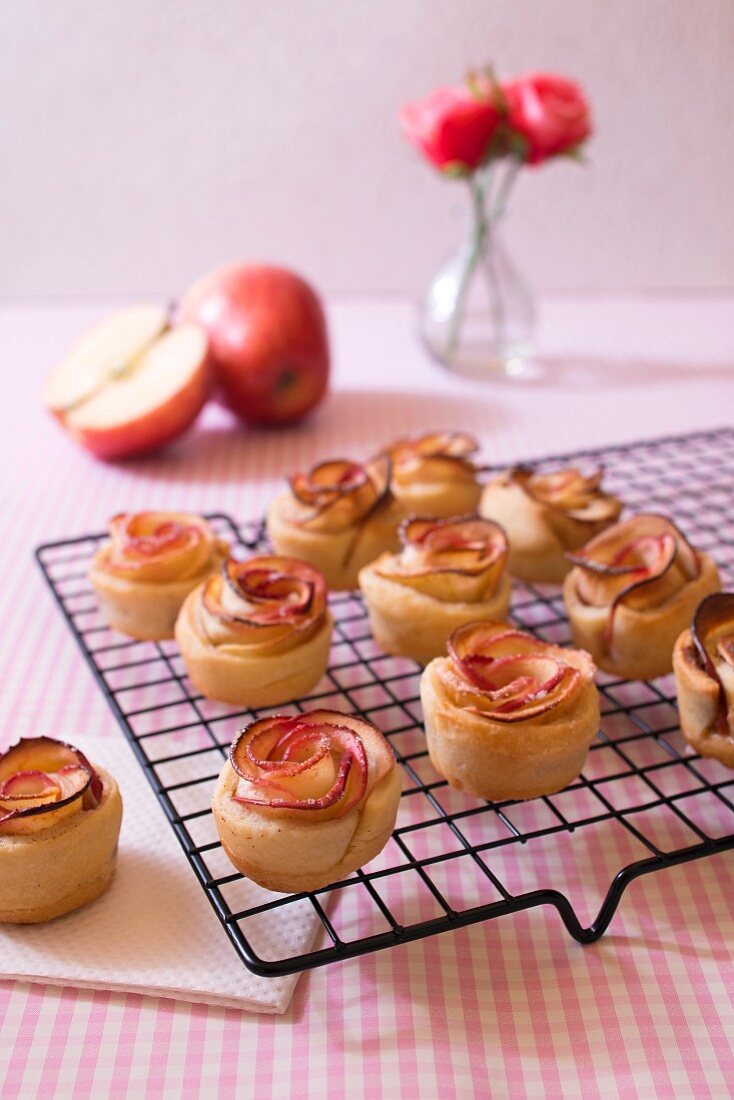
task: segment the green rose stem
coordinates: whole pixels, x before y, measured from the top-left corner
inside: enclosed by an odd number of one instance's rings
[[[498,193],[488,214],[486,207],[489,195],[491,165],[471,174],[468,180],[473,210],[473,226],[470,252],[460,277],[449,332],[446,351],[447,357],[452,356],[457,346],[466,306],[466,300],[472,275],[483,256],[487,256],[487,272],[489,279],[490,300],[499,349],[504,341],[505,314],[499,278],[491,245],[493,230],[504,212],[508,197],[523,161],[519,158],[513,158],[499,186]]]

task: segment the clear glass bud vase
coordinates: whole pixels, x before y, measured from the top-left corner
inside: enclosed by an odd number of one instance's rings
[[[534,297],[505,249],[498,232],[504,201],[491,213],[486,210],[486,182],[479,177],[470,181],[473,203],[473,220],[469,237],[430,283],[423,306],[421,318],[422,337],[431,354],[446,367],[461,373],[489,377],[521,375],[528,367],[533,354],[536,313]]]

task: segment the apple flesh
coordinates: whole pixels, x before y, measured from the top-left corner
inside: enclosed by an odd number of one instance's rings
[[[73,346],[49,378],[43,392],[43,403],[81,445],[99,457],[108,459],[137,456],[155,450],[181,435],[194,421],[210,394],[210,372],[207,335],[200,325],[186,324],[169,330],[167,312],[159,306],[136,306],[113,315],[94,328]]]
[[[216,270],[195,283],[183,298],[179,313],[180,320],[202,324],[209,335],[213,372],[224,402],[245,422],[261,425],[286,425],[300,420],[314,408],[326,392],[329,375],[329,347],[326,323],[320,299],[312,287],[296,273],[277,267],[233,265]]]

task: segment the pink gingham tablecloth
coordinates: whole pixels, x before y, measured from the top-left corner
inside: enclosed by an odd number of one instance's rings
[[[631,885],[607,935],[597,944],[583,948],[570,939],[554,911],[522,913],[303,975],[285,1016],[256,1016],[234,1010],[130,994],[0,982],[0,1097],[129,1096],[355,1098],[537,1096],[592,1097],[729,1096],[734,1078],[734,857],[726,854],[647,877]],[[0,314],[3,520],[0,655],[2,729],[17,735],[88,730],[102,737],[120,734],[38,574],[30,552],[41,541],[102,529],[109,515],[119,510],[174,506],[203,511],[224,510],[244,519],[261,513],[283,473],[327,454],[363,454],[395,434],[432,427],[461,426],[479,435],[489,462],[731,424],[734,407],[734,298],[673,296],[652,298],[557,297],[543,303],[540,370],[526,382],[479,385],[455,379],[430,364],[416,342],[412,305],[399,299],[336,300],[330,309],[335,355],[335,392],[323,410],[299,430],[281,433],[237,432],[226,412],[211,407],[190,439],[155,459],[115,467],[98,464],[72,446],[38,408],[38,386],[48,366],[78,332],[109,305],[16,305]]]

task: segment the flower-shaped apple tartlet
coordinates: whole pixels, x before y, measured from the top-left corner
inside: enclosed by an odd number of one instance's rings
[[[421,696],[429,754],[434,767],[453,787],[490,800],[527,799],[560,791],[579,775],[599,725],[599,697],[594,681],[595,666],[587,652],[551,645],[501,623],[474,623],[459,627],[448,641],[448,656],[431,661],[421,676]]]
[[[220,840],[229,859],[240,872],[267,889],[289,893],[314,890],[342,879],[375,857],[383,849],[394,827],[402,785],[391,748],[377,727],[360,718],[324,709],[291,717],[277,715],[261,719],[243,730],[234,742],[215,789],[212,807]]]
[[[322,574],[306,563],[276,556],[259,556],[243,562],[228,559],[219,574],[213,575],[187,597],[176,624],[175,633],[191,682],[207,698],[252,708],[273,706],[290,702],[309,691],[322,678],[327,666],[333,623],[326,601],[326,587]]]
[[[509,568],[512,575],[524,581],[534,582],[561,583],[571,567],[565,552],[580,549],[594,536],[615,522],[622,508],[621,502],[600,489],[604,470],[600,467],[588,474],[571,467],[544,474],[519,465],[490,481],[482,495],[480,514],[501,523],[507,532],[510,545]]]
[[[641,513],[613,526],[594,538],[577,553],[568,555],[574,567],[564,581],[563,594],[575,644],[588,650],[599,667],[610,673],[632,680],[650,679],[670,672],[675,641],[704,597],[720,588],[716,566],[709,555],[695,550],[676,526],[665,516]]]
[[[361,570],[359,580],[367,603],[372,631],[376,641],[386,653],[410,657],[423,664],[445,653],[447,640],[452,631],[464,623],[483,619],[500,620],[506,617],[510,598],[510,581],[505,569],[508,547],[504,532],[496,523],[474,516],[451,519],[408,518],[399,529],[404,549],[397,555],[385,554]]]
[[[727,767],[734,768],[734,593],[715,593],[704,599],[694,614],[690,629],[685,630],[677,640],[673,656],[681,729],[688,742],[699,754],[716,758]]]
[[[208,523],[198,516],[181,513],[146,512],[135,514],[118,514],[109,523],[110,541],[102,546],[94,556],[89,575],[102,609],[113,628],[141,640],[159,640],[173,638],[176,619],[186,596],[210,574],[219,569],[229,550],[229,543],[216,537]]]
[[[392,460],[392,489],[405,514],[427,515],[441,518],[474,513],[478,507],[481,490],[473,457],[478,450],[478,443],[472,436],[464,433],[445,431],[431,433],[418,437],[397,440],[382,452]]]
[[[22,739],[0,755],[0,921],[21,924],[45,922],[89,903],[105,891],[113,878],[123,805],[116,782],[104,769],[94,767],[79,749],[47,737]]]
[[[330,590],[356,589],[359,569],[384,551],[398,549],[397,528],[404,514],[394,499],[390,487],[390,460],[381,456],[364,465],[348,460],[330,460],[317,464],[306,474],[297,474],[289,479],[290,490],[276,498],[270,508],[267,523],[268,534],[277,552],[307,561],[322,571]]]

